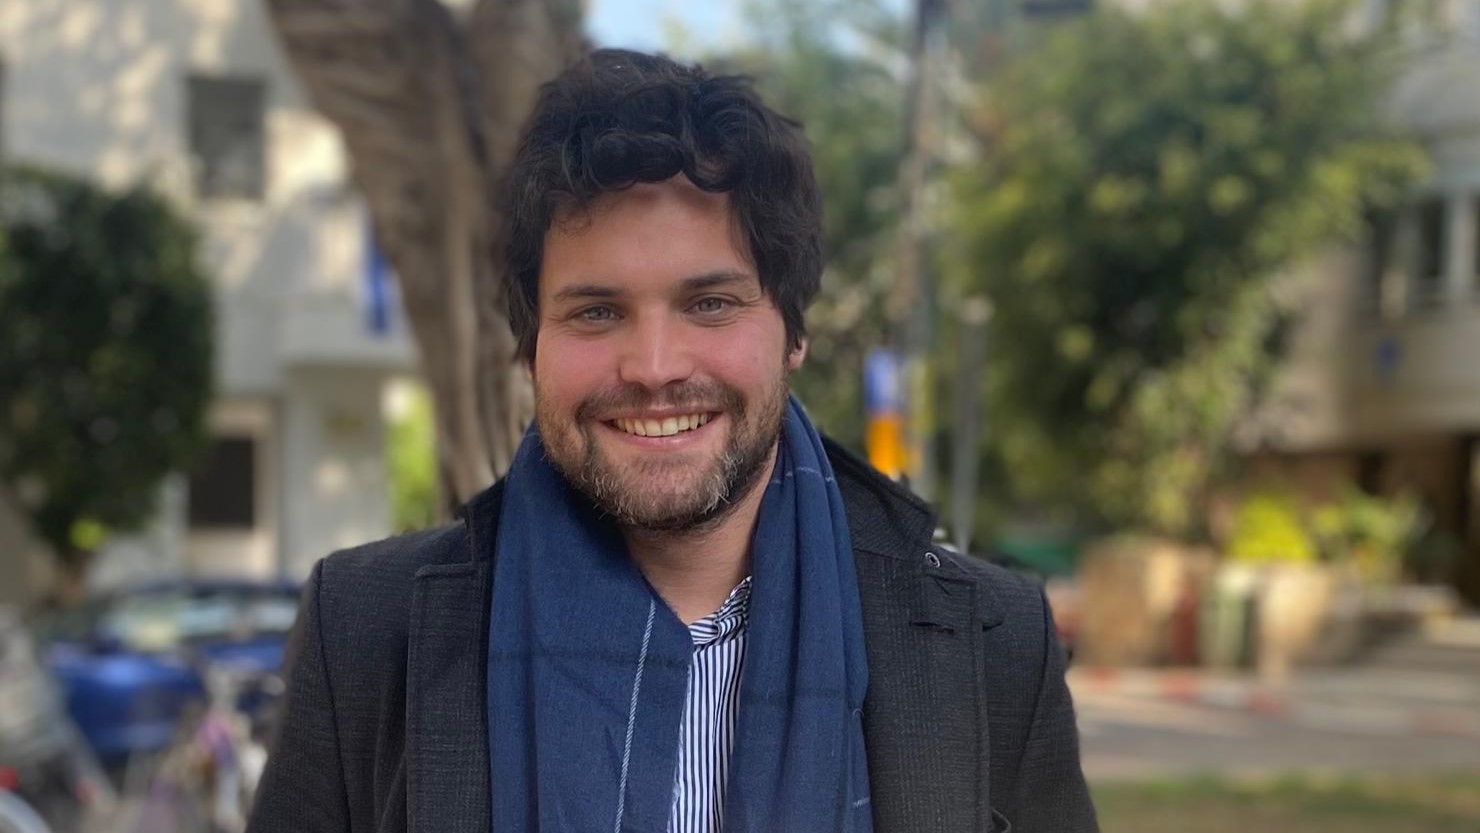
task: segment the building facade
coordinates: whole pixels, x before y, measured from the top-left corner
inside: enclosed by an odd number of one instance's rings
[[[1472,601],[1480,602],[1480,1],[1460,0],[1434,5],[1441,15],[1430,26],[1411,32],[1407,69],[1391,101],[1391,113],[1398,126],[1422,143],[1433,162],[1432,174],[1397,215],[1375,220],[1364,246],[1326,255],[1291,282],[1301,316],[1289,364],[1252,436],[1254,473],[1290,479],[1322,497],[1351,482],[1376,493],[1414,492],[1427,504],[1435,526],[1435,546],[1448,550],[1449,573]]]
[[[95,572],[102,583],[175,570],[217,573],[303,575],[315,560],[335,548],[383,536],[390,531],[382,407],[387,380],[413,371],[415,358],[390,278],[370,239],[367,211],[348,182],[347,161],[335,129],[311,109],[278,47],[263,3],[232,0],[9,0],[0,6],[0,152],[4,158],[78,173],[112,188],[144,182],[172,198],[196,224],[215,289],[217,400],[210,415],[214,446],[197,472],[183,473],[165,486],[158,521],[142,534],[112,542]],[[41,583],[34,557],[20,583],[31,589]],[[16,519],[0,520],[0,537],[18,538]]]

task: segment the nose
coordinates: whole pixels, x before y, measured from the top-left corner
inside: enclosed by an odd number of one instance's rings
[[[669,384],[688,379],[694,373],[693,349],[685,338],[683,326],[660,316],[637,321],[629,329],[622,351],[619,367],[619,376],[623,382],[642,386],[656,391]]]

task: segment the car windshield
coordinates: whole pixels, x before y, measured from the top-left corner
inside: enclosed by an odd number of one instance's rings
[[[136,650],[170,651],[186,645],[284,635],[291,629],[296,614],[297,600],[293,594],[278,590],[247,588],[205,590],[187,589],[154,592],[116,598],[101,610],[98,620],[98,635]]]

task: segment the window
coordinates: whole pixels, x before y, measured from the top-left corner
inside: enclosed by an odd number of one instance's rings
[[[1363,300],[1374,308],[1379,308],[1386,296],[1384,285],[1387,273],[1393,266],[1394,248],[1397,226],[1396,218],[1389,212],[1372,212],[1367,215],[1368,239],[1368,260]]]
[[[190,149],[196,161],[196,191],[203,198],[227,197],[260,199],[264,192],[264,109],[265,89],[262,81],[250,78],[191,76],[187,83],[188,137]]]
[[[256,481],[255,470],[256,443],[252,438],[224,437],[217,439],[189,480],[188,515],[191,528],[217,528],[238,529],[254,527],[256,521],[255,504]]]
[[[1480,196],[1471,198],[1471,229],[1472,257],[1470,264],[1472,274],[1467,277],[1465,284],[1469,292],[1473,294],[1480,291]]]
[[[1419,250],[1417,284],[1419,301],[1435,300],[1441,293],[1442,279],[1446,264],[1447,236],[1445,202],[1441,197],[1424,201],[1419,207]]]

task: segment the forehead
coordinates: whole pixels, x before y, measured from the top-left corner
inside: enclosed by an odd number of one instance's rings
[[[600,284],[635,290],[660,287],[698,275],[730,272],[755,277],[755,269],[743,247],[727,194],[703,192],[681,175],[665,182],[640,184],[599,197],[588,207],[559,214],[545,238],[540,277],[540,296],[546,298],[571,283]]]

